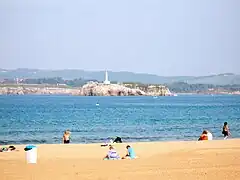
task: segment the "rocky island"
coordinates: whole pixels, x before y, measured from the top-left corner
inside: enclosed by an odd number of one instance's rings
[[[111,83],[108,79],[108,74],[106,70],[105,75],[105,80],[102,82],[98,82],[90,81],[80,87],[70,87],[63,84],[62,85],[56,84],[58,85],[45,84],[39,85],[35,84],[12,84],[4,85],[0,86],[0,95],[7,94],[21,95],[30,94],[49,94],[61,95],[59,94],[65,95],[88,96],[166,96],[171,94],[168,88],[164,86],[154,85],[145,85],[129,84],[127,83],[123,84],[115,83]]]
[[[83,86],[80,91],[81,91],[80,94],[86,96],[134,96],[145,95],[147,94],[143,91],[139,89],[135,89],[123,86],[124,85],[114,84],[108,84],[93,82],[89,82],[89,83]]]
[[[11,95],[9,94],[18,95],[34,94],[41,95],[39,94],[58,95],[67,95],[86,96],[144,96],[163,95],[163,96],[167,95],[168,89],[164,89],[164,92],[162,91],[163,89],[154,93],[151,87],[149,91],[144,91],[139,88],[132,88],[117,84],[107,84],[95,82],[90,82],[78,88],[60,87],[48,87],[38,86],[40,87],[34,86],[23,86],[25,85],[12,86],[0,87],[0,95]]]

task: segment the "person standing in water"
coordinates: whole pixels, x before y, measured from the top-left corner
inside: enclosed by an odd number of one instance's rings
[[[70,134],[71,134],[69,130],[66,130],[63,135],[63,143],[65,144],[69,144],[70,142]]]
[[[228,123],[226,122],[224,122],[222,133],[224,135],[224,139],[227,139],[230,134],[229,127],[228,128]]]

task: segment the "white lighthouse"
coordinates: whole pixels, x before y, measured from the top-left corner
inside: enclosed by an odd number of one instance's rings
[[[109,72],[105,71],[105,77],[104,84],[110,84],[110,81],[108,79],[108,73]]]

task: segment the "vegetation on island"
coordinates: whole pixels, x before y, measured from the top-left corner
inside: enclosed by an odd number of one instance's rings
[[[177,82],[179,83],[166,84],[166,85],[169,89],[171,92],[182,93],[209,93],[226,92],[230,92],[228,93],[240,91],[240,85],[235,84],[231,85],[222,85],[204,84],[190,84],[182,82]]]
[[[110,81],[125,82],[137,82],[145,84],[169,84],[177,82],[184,82],[190,84],[202,84],[225,85],[229,85],[240,84],[240,75],[231,73],[216,74],[212,75],[204,76],[161,76],[152,74],[127,72],[126,71],[116,72],[108,71]],[[18,69],[0,69],[0,80],[5,78],[10,79],[18,78],[21,79],[36,79],[48,77],[47,78],[61,77],[64,79],[69,79],[71,80],[80,78],[83,79],[93,79],[101,82],[104,78],[104,71],[87,71],[76,69],[49,70],[33,69],[22,68]]]
[[[210,93],[229,92],[227,93],[235,92],[239,92],[240,90],[240,85],[235,84],[229,85],[224,85],[202,84],[190,84],[183,82],[178,82],[162,84],[146,84],[138,82],[126,82],[118,83],[117,81],[113,81],[112,84],[120,84],[130,88],[139,89],[145,92],[161,92],[165,93],[166,89],[166,87],[171,91],[169,92],[178,93]],[[97,80],[93,79],[85,79],[81,78],[71,79],[67,80],[60,77],[56,77],[52,78],[37,78],[15,79],[5,79],[1,81],[0,85],[3,86],[34,86],[49,87],[53,87],[72,88],[81,87],[85,84],[90,81],[98,82]]]

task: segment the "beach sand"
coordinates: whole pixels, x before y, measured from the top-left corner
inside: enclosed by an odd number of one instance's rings
[[[90,179],[97,180],[107,180],[111,179],[116,180],[134,180],[160,180],[196,180],[200,179],[209,180],[240,180],[240,139],[224,140],[197,142],[158,142],[130,143],[134,148],[139,158],[134,160],[117,160],[106,161],[102,160],[103,156],[107,153],[108,147],[100,147],[100,144],[78,144],[38,145],[38,164],[26,164],[24,146],[20,145],[15,146],[21,151],[15,152],[6,152],[0,153],[0,174],[1,180],[76,180],[86,180]],[[125,148],[126,143],[114,145],[121,155],[124,155],[126,151]]]

